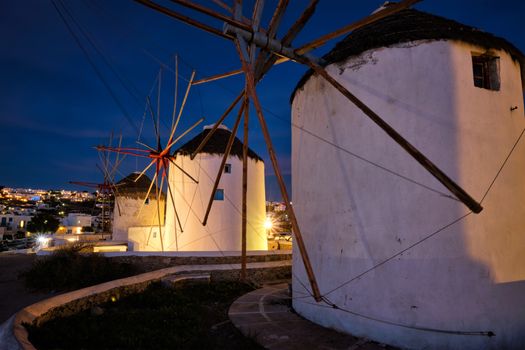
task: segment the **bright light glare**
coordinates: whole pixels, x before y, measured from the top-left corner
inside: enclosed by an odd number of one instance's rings
[[[37,246],[37,250],[39,249],[46,248],[48,247],[51,240],[51,238],[44,235],[38,235],[36,238]]]
[[[36,237],[38,238],[36,239],[39,244],[45,244],[47,241],[49,239],[43,236],[38,236],[40,237]]]
[[[273,226],[273,222],[271,218],[267,217],[264,223],[264,226],[266,230],[271,230]]]

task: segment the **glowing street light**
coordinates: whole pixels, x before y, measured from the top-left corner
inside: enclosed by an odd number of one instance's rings
[[[266,233],[268,239],[271,235],[273,237],[272,233],[272,229],[274,226],[274,222],[272,217],[267,216],[264,222],[264,226]]]
[[[273,222],[271,218],[270,217],[266,217],[264,224],[265,229],[268,231],[270,231],[271,230],[273,226]]]

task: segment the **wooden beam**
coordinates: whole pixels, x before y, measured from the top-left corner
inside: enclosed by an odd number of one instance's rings
[[[219,20],[224,22],[246,30],[251,30],[251,25],[242,22],[227,16],[223,15],[220,13],[199,4],[186,0],[170,0],[172,2],[191,9],[202,13]]]
[[[297,54],[303,54],[315,49],[325,44],[329,41],[333,39],[372,23],[385,17],[392,15],[423,0],[404,0],[399,3],[390,5],[387,8],[341,28],[331,33],[329,33],[302,46],[295,50]],[[282,43],[286,46],[290,45],[292,39],[299,33],[302,28],[298,26],[301,25],[304,27],[305,22],[305,18],[309,18],[313,13],[312,6],[315,6],[317,2],[310,4],[302,15],[283,38]],[[212,76],[211,77],[202,79],[196,82],[201,83],[218,80],[224,78],[240,74],[243,72],[242,69],[237,69],[232,71]],[[290,58],[286,57],[274,57],[271,64],[276,65],[290,61]],[[268,32],[269,37],[271,37],[271,28]],[[269,64],[266,62],[265,66]]]
[[[161,218],[160,203],[159,190],[158,181],[158,177],[157,175],[155,183],[156,189],[156,202],[157,206],[158,222],[159,233],[161,244],[161,249],[164,253],[164,246],[162,229],[161,224]],[[160,170],[158,164],[160,163],[157,163],[157,167],[156,171],[158,172]],[[161,179],[161,187],[163,184],[164,177],[161,178]]]
[[[311,0],[309,4],[298,19],[294,23],[289,29],[285,35],[281,40],[289,45],[293,39],[297,36],[314,13],[319,0]]]
[[[334,79],[323,67],[305,58],[302,63],[307,65],[340,92],[344,96],[349,100],[376,124],[389,136],[408,153],[450,191],[474,213],[478,213],[482,211],[483,207],[423,154],[402,136],[376,113],[341,84]]]
[[[221,162],[214,184],[202,224],[205,226],[207,222],[211,209],[214,199],[215,194],[222,176],[226,162],[231,150],[240,121],[242,117],[242,113],[244,109],[244,106],[241,106],[239,109],[238,115],[233,128]]]
[[[244,103],[244,120],[243,143],[243,159],[242,182],[242,221],[241,244],[241,280],[246,281],[247,247],[247,200],[248,178],[248,143],[249,121],[249,101],[246,96]]]
[[[246,60],[248,56],[245,46],[244,39],[239,36],[235,43],[245,73],[247,85],[248,93],[255,107],[256,112],[266,143],[270,159],[283,197],[292,226],[295,237],[295,242],[297,243],[310,284],[314,298],[319,303],[322,299],[320,293],[306,247],[304,243],[300,229],[284,182],[273,146],[267,125],[264,116],[261,105],[255,90],[255,77],[251,65]]]
[[[279,25],[282,18],[288,5],[289,1],[290,0],[279,0],[279,2],[277,5],[275,10],[269,23],[267,35],[269,36],[267,37],[273,38],[276,36]]]
[[[253,14],[252,15],[252,19],[251,24],[252,22],[251,28],[255,33],[259,30],[262,13],[264,6],[264,0],[256,0],[256,2],[254,6]]]
[[[168,157],[169,161],[176,167],[185,175],[191,179],[195,184],[198,184],[200,182],[194,178],[187,172],[181,167],[177,164],[176,164],[175,160],[172,159],[172,157]]]
[[[254,33],[258,31],[259,30],[261,18],[264,6],[264,0],[256,0],[255,4],[254,5],[252,17],[252,30]],[[250,58],[250,62],[254,63],[254,58],[257,50],[257,46],[252,42],[250,46],[250,52],[249,50]]]
[[[212,2],[213,2],[230,13],[234,12],[233,11],[231,7],[222,1],[220,0],[212,0]],[[244,23],[249,24],[250,24],[250,20],[247,18],[243,16],[242,17],[241,19]]]
[[[225,32],[230,35],[241,36],[245,40],[250,43],[254,43],[263,50],[271,51],[274,55],[283,56],[289,58],[293,60],[297,60],[298,56],[293,48],[283,44],[283,42],[281,41],[269,38],[268,36],[260,32],[253,33],[240,28],[235,27],[225,23]],[[307,57],[313,61],[318,61],[317,57]],[[308,54],[304,54],[304,56],[308,56]]]
[[[199,79],[194,81],[192,85],[197,85],[222,79],[228,77],[237,75],[243,73],[242,69],[237,69],[239,70],[236,70],[211,76],[204,78]]]
[[[276,37],[277,31],[281,20],[285,12],[289,2],[289,0],[280,0],[276,7],[276,8],[270,21],[267,34],[268,38],[273,39]],[[255,67],[254,71],[258,82],[257,75],[258,71],[262,72],[264,67],[266,67],[265,63],[269,57],[273,57],[272,53],[264,50],[260,50],[260,52],[255,63]],[[270,65],[266,70],[261,76],[269,70],[271,67]]]
[[[319,47],[325,44],[329,41],[335,38],[372,23],[378,20],[396,13],[413,5],[423,0],[404,0],[397,3],[392,4],[382,10],[341,28],[335,31],[322,36],[300,47],[297,51],[298,54],[302,54]]]
[[[179,226],[181,233],[183,233],[183,229],[182,224],[180,220],[180,218],[176,209],[176,205],[175,204],[173,195],[170,184],[169,183],[169,178],[168,176],[167,186],[169,194],[170,195],[176,218],[176,220]],[[178,244],[178,238],[176,230],[175,231],[175,237],[176,251],[179,251]],[[165,222],[167,222],[166,219]]]
[[[233,36],[224,33],[220,30],[195,20],[189,17],[183,15],[177,12],[157,4],[149,0],[133,0],[145,6],[176,19],[190,25],[215,35],[226,39],[233,40]]]
[[[244,90],[241,91],[241,92],[231,104],[223,114],[217,121],[212,128],[201,142],[194,152],[191,154],[190,158],[193,160],[195,157],[202,149],[207,143],[217,129],[237,104],[244,95]]]
[[[315,10],[318,0],[312,0],[309,5],[287,32],[284,37],[281,46],[288,46],[295,37],[296,37],[313,14]],[[277,64],[283,63],[289,61],[289,58],[273,56],[270,52],[263,52],[262,50],[257,59],[256,64],[255,76],[259,81],[265,73],[277,62]],[[280,1],[272,18],[266,38],[274,40],[280,19],[284,12],[288,1]],[[223,73],[197,80],[194,84],[199,84],[213,81],[243,73],[243,69],[239,69]],[[259,44],[268,42],[265,38],[263,42],[259,41]]]

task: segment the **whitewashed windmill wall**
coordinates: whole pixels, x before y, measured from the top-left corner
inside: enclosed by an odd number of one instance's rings
[[[189,178],[170,164],[169,181],[172,191],[177,212],[181,221],[183,232],[179,229],[171,199],[168,198],[166,213],[166,230],[169,241],[166,245],[166,250],[191,251],[241,251],[242,197],[242,143],[238,139],[234,142],[231,153],[227,161],[230,172],[222,175],[218,188],[224,191],[224,200],[215,200],[206,226],[201,225],[227,141],[231,132],[224,127],[220,127],[199,154],[192,161],[189,156],[210,129],[206,127],[203,132],[178,149],[175,163],[200,182],[196,184]],[[247,223],[247,250],[267,250],[267,239],[264,227],[265,215],[264,161],[250,149],[248,160]]]
[[[328,307],[321,307],[309,298],[303,298],[308,281],[296,247],[294,257],[293,306],[299,314],[319,324],[386,343],[408,348],[442,349],[525,348],[525,139],[520,142],[482,203],[484,210],[479,214],[472,214],[438,232],[442,228],[469,212],[461,203],[393,175],[314,137],[302,128],[328,141],[430,188],[446,193],[446,189],[361,112],[331,86],[317,76],[305,76],[293,97],[292,116],[296,128],[292,128],[292,166],[293,202],[321,292],[333,303],[365,317]],[[407,10],[353,33],[329,54],[327,70],[411,142],[476,199],[481,200],[525,126],[523,98],[523,56],[506,41],[451,21],[412,10]],[[473,57],[481,54],[497,57],[494,74],[499,74],[499,90],[474,87]],[[342,284],[435,232],[434,236],[346,285]],[[450,331],[492,331],[495,337],[439,332],[420,328]]]
[[[158,207],[154,186],[148,198],[144,205],[148,189],[151,183],[151,179],[144,175],[134,182],[140,173],[133,173],[116,183],[116,201],[119,203],[114,206],[113,221],[113,228],[112,241],[128,241],[128,250],[139,251],[162,251],[161,237],[158,225],[159,219],[158,208],[160,208],[160,215],[161,229],[164,228],[165,194],[160,195],[160,202]]]

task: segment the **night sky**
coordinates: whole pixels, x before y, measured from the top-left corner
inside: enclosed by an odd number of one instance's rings
[[[134,146],[138,136],[137,130],[141,130],[140,140],[152,144],[153,124],[148,114],[144,120],[145,98],[149,93],[156,104],[157,92],[154,86],[161,62],[170,67],[163,70],[161,96],[162,135],[166,135],[171,116],[174,79],[173,70],[173,54],[178,53],[181,78],[178,91],[181,96],[192,69],[196,69],[197,79],[239,68],[240,64],[232,43],[183,24],[132,1],[74,0],[54,1],[60,6],[68,21],[86,49],[99,74],[94,69],[58,14],[50,0],[4,1],[0,1],[0,185],[13,187],[85,189],[67,184],[70,180],[99,182],[103,178],[97,167],[98,155],[93,146],[108,143],[111,132],[124,135],[123,145]],[[525,1],[447,0],[426,0],[414,8],[462,22],[505,38],[525,53],[525,30],[524,25]],[[287,63],[275,67],[257,87],[283,171],[288,181],[290,177],[290,94],[306,68],[294,63]],[[192,87],[182,119],[181,132],[201,117],[205,117],[204,125],[213,123],[230,103],[243,86],[243,76]],[[321,0],[312,19],[294,42],[297,47],[367,15],[385,1],[351,1]],[[268,198],[279,199],[261,132],[252,112],[249,146],[266,160]],[[281,35],[298,16],[309,1],[292,0],[280,28]],[[143,168],[143,163],[129,157],[123,163],[116,178]],[[267,24],[277,0],[267,0],[263,25]],[[314,53],[320,57],[341,39],[337,39]],[[189,15],[195,13],[170,3],[159,1],[167,6]],[[220,22],[198,15],[194,16],[220,28]],[[200,125],[181,142],[188,140],[203,129]],[[225,123],[232,127],[234,112]],[[199,1],[219,10],[211,1]]]

